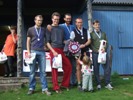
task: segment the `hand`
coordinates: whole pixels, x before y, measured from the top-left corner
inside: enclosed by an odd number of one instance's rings
[[[97,51],[100,52],[104,53],[105,52],[105,48],[103,48],[100,50]]]
[[[105,52],[105,48],[104,48],[101,50],[103,54]]]
[[[84,52],[84,56],[87,56],[86,52]]]
[[[47,51],[49,51],[49,48],[46,46],[44,46],[44,50]]]
[[[31,54],[32,53],[28,52],[28,57],[31,58]]]
[[[4,48],[3,50],[2,48],[1,53],[4,52]]]
[[[58,55],[58,54],[55,50],[53,53],[54,57],[57,57]]]
[[[81,59],[77,58],[77,64],[80,64],[80,60]]]
[[[85,48],[85,46],[86,45],[82,44],[80,46],[81,50],[83,48]]]
[[[50,32],[52,28],[52,26],[51,25],[47,25],[47,28]]]

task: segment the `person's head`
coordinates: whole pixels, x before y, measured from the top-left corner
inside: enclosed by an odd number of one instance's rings
[[[91,65],[91,61],[89,57],[86,55],[84,55],[82,61],[84,65]]]
[[[34,21],[35,21],[35,25],[38,27],[40,27],[42,24],[43,20],[43,16],[41,15],[36,15]]]
[[[15,26],[10,26],[10,32],[12,33],[16,33],[17,29],[17,27]]]
[[[83,21],[82,18],[78,17],[80,18],[76,18],[75,23],[76,27],[79,29],[81,29],[83,25]]]
[[[98,20],[94,20],[93,23],[93,27],[96,31],[100,31],[100,22]]]
[[[52,17],[52,25],[54,26],[58,26],[60,17],[60,14],[58,12],[54,12],[51,17]]]
[[[69,25],[71,23],[72,17],[70,13],[66,13],[64,16],[64,20],[67,25]]]

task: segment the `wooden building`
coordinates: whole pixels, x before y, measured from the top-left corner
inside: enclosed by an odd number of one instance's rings
[[[8,26],[13,25],[17,25],[18,29],[18,35],[20,35],[20,38],[18,42],[17,67],[17,75],[18,77],[24,74],[22,70],[23,66],[22,54],[22,50],[26,49],[26,32],[28,28],[29,27],[34,25],[34,16],[38,14],[42,14],[44,18],[43,26],[46,27],[46,25],[51,23],[51,14],[56,11],[60,13],[61,14],[61,18],[60,23],[63,23],[63,17],[65,13],[71,13],[73,17],[73,24],[76,17],[82,17],[84,21],[83,27],[88,28],[90,29],[88,30],[92,30],[91,25],[91,21],[95,19],[96,19],[100,20],[101,24],[101,29],[105,32],[107,33],[108,38],[109,42],[113,47],[113,56],[112,73],[116,72],[121,75],[124,75],[133,74],[133,64],[132,60],[133,54],[133,34],[132,36],[133,30],[133,19],[132,21],[133,13],[133,0],[36,0],[0,0],[0,49],[2,48],[6,37],[9,32],[8,27]],[[0,75],[4,74],[3,73],[3,67],[1,64],[0,71]],[[91,4],[92,1],[92,6]]]
[[[60,23],[63,23],[63,18],[65,13],[71,13],[73,17],[73,21],[77,16],[82,16],[83,14],[84,9],[86,9],[86,7],[87,1],[91,2],[90,1],[92,0],[5,0],[0,0],[0,33],[2,34],[0,37],[1,38],[0,43],[0,49],[2,49],[5,40],[7,35],[9,34],[9,29],[7,28],[11,25],[17,25],[17,31],[19,38],[17,48],[17,62],[16,66],[17,70],[17,77],[22,76],[23,58],[22,53],[25,48],[26,50],[26,32],[28,28],[34,25],[34,19],[35,15],[40,14],[44,16],[43,26],[46,27],[46,25],[51,23],[51,14],[56,11],[60,13],[61,14],[61,18]],[[1,76],[3,73],[3,67],[1,67]],[[0,66],[2,66],[1,64]]]

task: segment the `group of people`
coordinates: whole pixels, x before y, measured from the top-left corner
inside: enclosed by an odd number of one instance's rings
[[[68,92],[70,87],[77,86],[80,91],[88,91],[93,92],[94,88],[93,87],[92,74],[94,69],[94,76],[96,80],[97,85],[97,89],[100,90],[101,88],[101,84],[99,72],[100,63],[98,63],[98,56],[99,52],[100,40],[106,40],[107,42],[107,47],[102,49],[103,51],[101,52],[107,52],[107,59],[106,64],[101,64],[103,65],[105,81],[105,88],[112,90],[113,88],[110,83],[111,70],[110,63],[109,55],[107,51],[108,47],[108,43],[106,34],[100,29],[100,23],[98,20],[94,20],[93,25],[94,30],[90,33],[88,30],[83,27],[83,19],[79,17],[75,19],[75,26],[71,25],[72,15],[68,13],[64,15],[64,19],[65,23],[59,25],[60,15],[58,12],[54,12],[51,17],[52,21],[52,24],[47,26],[47,28],[42,27],[43,18],[42,15],[37,15],[34,20],[35,24],[34,26],[29,28],[27,32],[27,47],[28,55],[29,59],[32,56],[31,53],[35,53],[36,54],[35,59],[34,59],[32,64],[29,64],[30,68],[29,81],[29,88],[28,95],[30,95],[34,93],[36,85],[35,75],[36,67],[36,62],[38,62],[39,69],[40,73],[40,78],[42,86],[42,93],[47,95],[51,95],[51,93],[48,89],[48,86],[46,76],[46,72],[45,72],[47,65],[46,67],[45,51],[46,45],[49,50],[50,50],[51,62],[51,66],[53,62],[52,59],[60,54],[61,54],[62,58],[63,79],[62,80],[61,85],[58,84],[58,69],[54,68],[51,67],[52,74],[52,78],[53,90],[57,93],[62,93],[61,88],[65,88]],[[9,29],[11,30],[11,34],[7,37],[3,51],[7,55],[8,59],[7,63],[9,67],[5,67],[5,77],[8,76],[13,76],[12,61],[14,55],[16,43],[17,41],[16,28],[12,27]],[[78,58],[72,55],[73,54],[66,55],[63,50],[65,44],[67,40],[69,40],[70,39],[80,44],[81,55]],[[93,50],[92,51],[92,59],[90,58],[89,49]],[[12,49],[6,48],[9,45],[11,45],[10,48]],[[94,68],[92,66],[93,64]]]
[[[71,25],[72,15],[68,13],[64,15],[64,19],[65,23],[59,25],[60,15],[58,12],[54,12],[51,17],[52,21],[52,24],[47,26],[46,30],[41,26],[43,19],[42,15],[39,15],[35,16],[35,25],[32,27],[28,29],[27,36],[27,47],[28,55],[30,58],[32,52],[36,53],[36,56],[33,62],[33,64],[30,64],[30,73],[29,77],[30,77],[29,85],[29,89],[28,93],[29,95],[34,93],[36,83],[35,78],[36,61],[39,65],[40,74],[40,78],[42,86],[42,93],[44,93],[47,95],[51,95],[51,93],[48,89],[47,81],[46,78],[46,74],[45,70],[47,66],[46,67],[45,54],[45,45],[50,51],[51,61],[51,65],[52,67],[53,58],[59,55],[60,53],[62,56],[62,60],[63,78],[60,86],[58,83],[58,69],[51,67],[52,71],[52,78],[53,90],[57,93],[62,93],[61,88],[63,88],[69,91],[69,87],[72,86],[77,86],[79,90],[84,91],[88,91],[93,92],[94,88],[93,89],[92,75],[92,71],[94,70],[94,74],[97,84],[97,89],[100,90],[101,88],[101,84],[99,72],[100,63],[98,63],[98,57],[100,42],[100,40],[106,40],[107,42],[108,43],[106,34],[100,30],[100,22],[96,19],[93,23],[93,28],[94,28],[93,32],[89,33],[88,29],[83,28],[83,19],[79,17],[80,18],[76,18],[75,22],[75,26]],[[69,40],[70,39],[80,44],[81,53],[79,58],[77,58],[70,54],[71,55],[66,55],[63,51],[64,46],[67,40]],[[104,73],[105,79],[105,88],[107,88],[110,90],[114,89],[113,88],[110,83],[111,68],[109,67],[110,62],[108,58],[108,52],[107,55],[107,60],[106,64],[103,64]],[[91,49],[92,51],[92,60],[90,59],[88,50]],[[108,47],[107,45],[107,47],[102,49],[103,51],[101,52],[106,52]],[[91,69],[92,64],[95,68],[93,70],[93,66]],[[83,76],[81,79],[81,75]]]

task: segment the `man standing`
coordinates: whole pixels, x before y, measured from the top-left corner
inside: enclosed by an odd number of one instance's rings
[[[83,22],[82,18],[78,18],[75,20],[76,28],[75,30],[71,32],[70,39],[74,40],[74,41],[79,43],[80,44],[81,52],[81,60],[82,58],[84,53],[88,51],[89,49],[89,47],[87,46],[89,46],[91,42],[90,35],[89,31],[87,29],[83,28]],[[81,89],[81,67],[79,63],[78,62],[77,60],[77,67],[76,65],[77,70],[76,74],[77,73],[78,88],[79,89]]]
[[[46,77],[45,68],[46,70],[46,63],[45,54],[44,47],[45,33],[46,35],[44,28],[41,27],[43,20],[43,19],[42,15],[39,15],[35,16],[35,24],[34,26],[29,28],[27,34],[27,46],[28,56],[31,57],[31,53],[35,53],[36,54],[35,59],[34,59],[32,64],[30,64],[30,68],[29,83],[29,88],[28,95],[33,94],[35,89],[36,82],[35,77],[36,66],[36,62],[38,62],[40,73],[40,78],[42,86],[42,93],[46,94],[47,95],[51,95],[51,94],[48,90],[47,82]]]
[[[98,57],[100,44],[100,40],[106,40],[107,42],[107,46],[106,48],[102,48],[102,52],[108,51],[107,50],[108,44],[107,38],[105,33],[100,30],[100,22],[98,20],[94,20],[93,25],[94,30],[93,31],[91,34],[91,42],[92,56],[94,68],[94,73],[97,84],[97,89],[100,90],[101,88],[101,83],[100,79],[99,70],[100,63],[98,63]],[[113,88],[110,83],[110,81],[111,69],[109,63],[110,65],[109,60],[109,53],[107,52],[107,55],[106,64],[102,64],[104,70],[105,84],[106,84],[105,88],[108,88],[110,90],[114,89]]]
[[[65,33],[64,35],[64,29],[60,26],[59,25],[60,14],[58,12],[54,12],[52,15],[52,27],[51,31],[47,31],[47,35],[46,33],[47,39],[47,46],[50,50],[51,61],[51,65],[52,65],[52,61],[55,56],[59,56],[57,55],[60,54],[62,55],[62,61],[63,67],[62,65],[63,73],[63,79],[61,85],[61,87],[63,87],[67,89],[68,90],[70,82],[70,79],[72,67],[69,60],[65,55],[63,51],[64,43],[64,39],[65,41],[64,37]],[[52,68],[52,74],[53,90],[57,93],[61,93],[60,88],[60,86],[58,84],[58,69],[54,68]]]
[[[69,40],[70,38],[70,34],[73,30],[74,31],[75,28],[73,24],[72,26],[71,23],[72,18],[71,14],[67,13],[64,15],[64,19],[65,23],[59,25],[64,29],[65,33],[65,40]],[[76,84],[76,61],[75,57],[70,54],[68,55],[67,55],[72,65],[72,71],[70,81],[70,86],[75,86]]]

